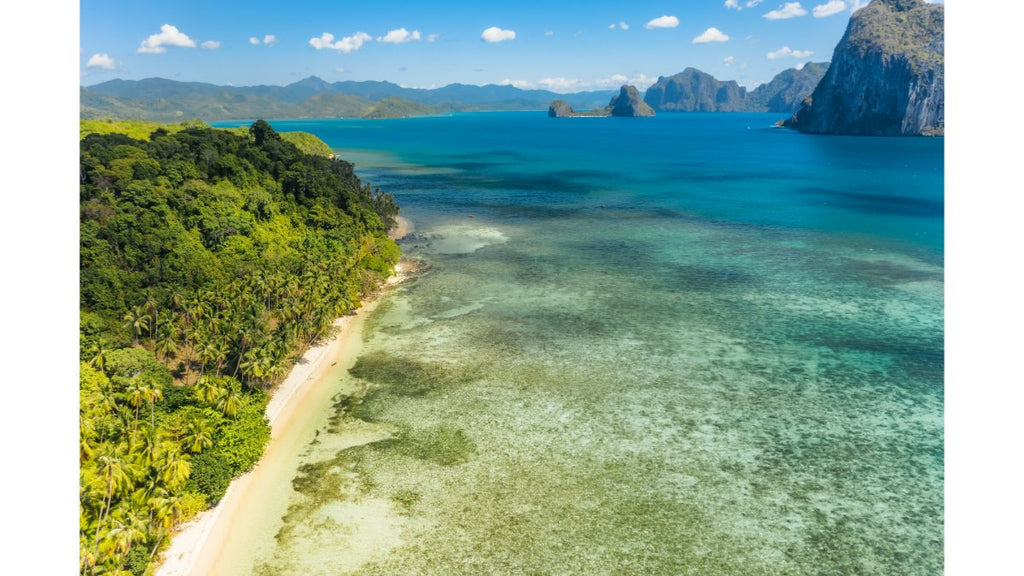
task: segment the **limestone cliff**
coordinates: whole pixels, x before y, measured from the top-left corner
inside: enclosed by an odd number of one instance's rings
[[[640,98],[639,93],[636,87],[631,85],[623,85],[620,89],[620,93],[612,98],[609,105],[611,115],[621,117],[655,116],[654,110]]]
[[[655,116],[654,110],[642,101],[635,86],[629,85],[623,85],[617,95],[613,96],[608,106],[598,109],[583,111],[576,111],[564,100],[560,99],[553,101],[549,107],[548,117],[604,117],[613,116],[626,117]]]
[[[706,73],[689,66],[681,73],[668,77],[659,77],[658,81],[647,89],[644,100],[654,111],[679,112],[726,112],[743,110],[747,90],[733,81],[723,82]]]
[[[942,135],[944,131],[944,9],[942,4],[928,4],[920,0],[875,0],[866,7],[853,14],[843,37],[835,49],[828,72],[801,108],[784,125],[804,132],[830,134],[869,135]]]

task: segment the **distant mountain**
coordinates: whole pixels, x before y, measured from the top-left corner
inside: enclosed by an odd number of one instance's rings
[[[810,95],[824,76],[829,66],[828,62],[817,63],[809,62],[799,69],[793,68],[785,70],[776,75],[770,82],[760,85],[754,90],[748,93],[745,107],[747,111],[782,112],[780,113],[792,112],[798,109],[806,97]]]
[[[851,16],[846,32],[835,49],[828,72],[805,103],[784,125],[806,132],[859,135],[942,135],[944,131],[944,8],[942,4],[928,4],[920,0],[875,0]]]
[[[659,77],[657,82],[648,88],[643,100],[657,112],[727,112],[742,111],[747,90],[733,81],[723,82],[706,73],[688,66],[684,71],[670,77]]]
[[[824,75],[828,67],[828,63],[807,63],[802,69],[788,69],[775,76],[769,83],[759,86],[751,93],[734,81],[721,81],[709,74],[693,68],[687,68],[681,73],[667,77],[661,77],[647,91],[643,100],[656,111],[665,112],[791,112],[796,110],[806,96],[810,94]]]
[[[523,90],[510,86],[453,84],[436,89],[405,88],[389,82],[338,82],[332,84],[314,76],[286,86],[265,86],[234,87],[195,82],[181,82],[158,78],[139,80],[114,80],[80,89],[81,118],[118,118],[163,121],[173,121],[185,118],[200,118],[207,121],[247,118],[346,117],[391,117],[482,110],[543,110],[554,97],[563,97],[582,109],[600,107],[617,92],[610,90],[561,95],[545,90]]]

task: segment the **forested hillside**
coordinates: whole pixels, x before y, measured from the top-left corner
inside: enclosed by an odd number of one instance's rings
[[[400,251],[385,233],[399,211],[392,197],[361,182],[348,162],[305,153],[258,120],[245,135],[198,125],[158,128],[142,140],[118,133],[84,135],[80,145],[80,427],[80,540],[81,574],[143,573],[165,544],[172,527],[220,499],[232,477],[254,466],[270,437],[264,414],[268,389],[288,370],[298,353],[331,331],[333,318],[349,313],[392,272]]]

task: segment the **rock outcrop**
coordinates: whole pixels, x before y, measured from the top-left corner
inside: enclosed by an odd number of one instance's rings
[[[659,77],[657,82],[648,88],[645,94],[644,100],[653,110],[661,112],[695,112],[742,111],[747,90],[733,81],[721,82],[711,75],[688,66],[683,72],[667,77]]]
[[[749,92],[734,81],[721,81],[710,75],[694,68],[688,68],[678,74],[668,77],[660,77],[646,92],[644,101],[655,110],[661,112],[778,112],[789,113],[797,110],[805,98],[813,91],[825,74],[829,63],[809,63],[800,68],[791,68],[779,73],[769,83],[764,84]]]
[[[942,135],[944,131],[944,9],[942,4],[928,4],[920,0],[876,0],[852,15],[845,34],[835,49],[828,72],[805,103],[784,125],[808,133],[864,135]]]
[[[612,98],[609,105],[611,116],[626,117],[655,116],[654,110],[642,100],[636,87],[631,85],[623,85],[620,89],[620,93]]]
[[[806,97],[810,95],[826,73],[829,66],[828,62],[817,63],[808,62],[799,68],[790,68],[779,73],[770,82],[761,85],[752,91],[748,92],[744,107],[744,111],[757,112],[791,113],[799,109]]]
[[[575,111],[565,100],[559,99],[552,102],[548,110],[548,117],[607,117],[612,116],[627,117],[654,116],[655,112],[641,100],[639,93],[635,86],[629,85],[623,85],[617,95],[613,96],[608,106],[602,108],[584,111]]]

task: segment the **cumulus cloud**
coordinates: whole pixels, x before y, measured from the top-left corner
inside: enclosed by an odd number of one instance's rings
[[[219,48],[222,42],[216,41],[209,40],[211,41],[205,41],[200,44],[200,47],[207,50],[213,50]]]
[[[617,28],[623,30],[627,30],[631,27],[624,21],[621,21],[617,23],[613,23],[608,26],[609,29],[615,29]]]
[[[526,80],[505,78],[497,84],[502,85],[509,85],[521,89],[525,89],[532,88],[533,84]]]
[[[272,46],[279,42],[278,38],[272,34],[266,34],[261,41],[261,39],[255,36],[249,38],[249,43],[256,46],[263,44],[265,45]]]
[[[329,49],[338,50],[344,53],[350,53],[360,49],[362,45],[366,42],[372,41],[372,36],[363,32],[356,32],[353,36],[345,37],[337,41],[334,40],[335,37],[329,33],[325,32],[318,38],[311,38],[308,43],[318,50]]]
[[[139,53],[161,54],[166,52],[166,46],[172,46],[194,48],[196,45],[195,41],[190,38],[185,34],[181,32],[173,25],[165,24],[161,26],[160,33],[151,35],[142,42],[137,51]]]
[[[800,2],[787,2],[781,8],[766,13],[763,17],[770,20],[788,19],[805,15],[809,12],[801,6]]]
[[[498,27],[493,27],[493,26],[484,30],[481,35],[482,40],[488,43],[496,43],[508,40],[512,40],[516,38],[516,34],[514,30],[505,30]]]
[[[814,52],[806,50],[793,50],[787,46],[783,46],[783,47],[775,51],[767,53],[767,57],[769,60],[773,60],[786,57],[801,58],[809,57]]]
[[[440,34],[434,33],[435,34],[430,34],[426,37],[426,41],[429,43],[433,43],[434,42],[440,38]]]
[[[614,74],[610,77],[599,79],[593,85],[600,88],[618,88],[625,84],[635,85],[640,90],[644,90],[656,81],[642,72],[631,77],[623,74]]]
[[[398,29],[392,30],[382,37],[378,37],[376,41],[387,43],[400,44],[413,41],[417,41],[421,39],[420,31],[416,30],[410,32],[403,27]]]
[[[729,40],[729,36],[718,29],[714,27],[710,27],[701,34],[692,40],[692,44],[699,44],[715,42],[724,42]]]
[[[724,6],[729,9],[742,10],[742,8],[739,4],[737,0],[725,0]]]
[[[812,11],[815,18],[822,18],[834,15],[844,11],[847,7],[846,3],[842,0],[831,0],[825,4],[815,6]]]
[[[90,57],[86,64],[86,68],[100,68],[108,70],[113,70],[116,68],[117,64],[114,58],[105,53],[97,53]]]
[[[578,90],[586,86],[586,84],[578,79],[569,79],[562,77],[555,78],[544,78],[538,81],[537,84],[549,90],[557,92],[566,92],[574,90]]]
[[[679,19],[673,15],[664,15],[649,21],[643,26],[647,29],[664,28],[676,28],[679,24]]]
[[[730,55],[724,58],[723,61],[726,66],[732,66],[735,62],[735,57]]]

